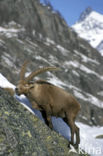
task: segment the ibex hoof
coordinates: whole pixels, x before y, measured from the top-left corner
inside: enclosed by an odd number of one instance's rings
[[[74,148],[77,149],[79,148],[79,145],[78,144],[74,144]]]

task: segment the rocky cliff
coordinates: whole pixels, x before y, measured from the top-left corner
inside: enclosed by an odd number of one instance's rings
[[[15,21],[17,23],[24,26],[27,30],[28,35],[32,37],[33,37],[35,31],[41,33],[43,36],[48,37],[57,42],[62,44],[63,43],[68,43],[69,41],[70,40],[65,40],[70,37],[70,33],[67,25],[66,24],[64,19],[60,17],[60,15],[55,12],[53,12],[53,10],[47,6],[42,6],[44,5],[40,4],[39,0],[2,0],[4,1],[0,1],[0,25],[2,25],[11,21]],[[72,36],[73,34],[73,33],[71,34]]]
[[[65,89],[71,93],[77,98],[81,105],[81,111],[78,117],[78,120],[88,124],[95,125],[103,125],[103,89],[103,59],[96,49],[92,48],[86,41],[78,37],[76,33],[72,29],[68,27],[64,20],[55,12],[46,6],[40,4],[39,0],[1,0],[0,3],[0,72],[11,82],[16,85],[19,78],[19,73],[22,63],[27,59],[31,60],[31,66],[27,67],[27,72],[30,72],[37,68],[41,66],[49,66],[53,65],[61,68],[61,71],[53,73],[44,74],[40,77],[44,78],[53,83]]]

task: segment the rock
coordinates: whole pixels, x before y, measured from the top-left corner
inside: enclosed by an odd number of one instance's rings
[[[14,155],[18,156],[22,155],[41,156],[61,156],[78,156],[78,154],[71,152],[69,154],[68,141],[63,138],[62,136],[51,130],[39,119],[34,115],[32,114],[19,103],[18,104],[17,100],[12,97],[8,94],[4,90],[0,88],[0,155],[6,156],[10,155],[14,156]]]
[[[39,0],[30,0],[32,1],[25,0],[21,1],[23,0],[4,0],[0,2],[0,25],[13,21],[22,25],[27,29],[27,33],[31,36],[33,37],[32,33],[33,31],[34,30],[40,33],[44,36],[48,37],[57,42],[62,44],[62,43],[65,38],[65,34],[67,37],[68,38],[70,36],[68,28],[64,19],[60,17],[60,15],[56,13],[52,13],[53,10],[48,9],[48,6],[44,6],[41,4],[40,4]],[[65,42],[69,42],[68,40]],[[6,13],[5,11],[6,9]]]
[[[95,139],[103,139],[103,135],[99,135],[95,137],[97,138]]]

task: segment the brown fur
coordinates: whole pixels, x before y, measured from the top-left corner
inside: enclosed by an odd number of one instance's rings
[[[29,82],[31,79],[29,75],[30,80],[27,77],[26,80],[28,79],[28,83],[25,79],[24,79],[20,81],[16,89],[16,93],[19,95],[24,94],[27,96],[31,103],[33,108],[40,110],[47,125],[51,128],[52,128],[51,116],[61,117],[70,127],[71,131],[71,144],[75,145],[74,144],[74,133],[76,133],[76,145],[77,147],[80,142],[79,132],[79,128],[75,125],[75,120],[78,113],[80,109],[80,105],[72,95],[66,92],[66,91],[43,80],[39,80],[33,83],[29,83]],[[43,72],[46,71],[41,69],[41,71],[40,73],[40,68],[39,70],[39,74]],[[50,69],[49,67],[48,70]],[[23,67],[24,69],[24,66]],[[37,74],[37,71],[36,72]]]

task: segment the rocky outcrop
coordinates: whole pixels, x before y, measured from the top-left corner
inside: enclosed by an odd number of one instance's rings
[[[74,36],[75,34],[75,33],[70,34],[70,32],[68,28],[64,19],[60,17],[60,15],[55,12],[47,6],[42,6],[44,5],[40,4],[39,0],[30,0],[32,1],[26,0],[2,0],[4,1],[0,1],[0,25],[2,25],[11,21],[14,21],[25,27],[29,33],[29,37],[30,35],[33,39],[33,30],[42,34],[43,36],[48,37],[57,42],[57,43],[64,44],[64,40],[66,44],[67,43],[70,41],[68,39],[70,35]],[[6,9],[6,13],[5,11]]]
[[[55,132],[51,130],[39,119],[34,115],[33,115],[19,103],[12,97],[5,92],[4,91],[4,90],[0,88],[0,155],[6,156],[11,155],[24,156],[30,156],[28,155],[35,156],[55,156],[76,156],[80,155],[69,151],[68,145],[68,141],[66,140],[61,136]]]

